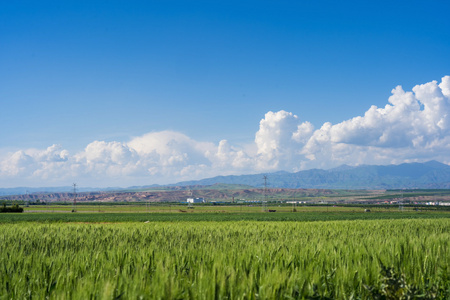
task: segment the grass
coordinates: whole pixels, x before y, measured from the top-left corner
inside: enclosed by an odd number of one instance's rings
[[[92,204],[78,204],[76,207],[77,212],[104,213],[175,213],[188,210],[187,204],[177,203],[170,204],[166,203],[152,203],[148,205],[145,203],[119,204],[102,204],[104,203]],[[347,204],[345,205],[300,205],[294,206],[297,212],[356,212],[364,212],[365,208],[369,208],[373,212],[399,212],[398,205],[375,205]],[[260,203],[250,204],[238,204],[222,203],[217,205],[207,204],[194,204],[193,209],[189,209],[189,212],[194,213],[260,213],[262,208]],[[70,204],[51,204],[49,205],[32,205],[24,208],[24,212],[71,212],[74,207]],[[423,211],[429,211],[434,210],[443,211],[450,208],[442,206],[404,205],[403,212],[413,212],[417,208]],[[292,212],[293,208],[292,204],[281,204],[269,203],[267,209],[275,210],[278,212]]]
[[[449,244],[450,220],[446,218],[434,219],[408,219],[299,222],[256,221],[210,222],[198,221],[96,224],[72,223],[47,223],[25,222],[0,225],[0,299],[228,299],[372,299],[389,291],[399,296],[422,295],[427,299],[447,299],[450,295],[450,249]],[[249,215],[263,217],[277,215],[254,213]],[[182,218],[204,214],[177,214]],[[132,216],[132,214],[106,214],[110,216]],[[92,216],[88,214],[64,214],[70,216]],[[395,286],[396,281],[403,284],[400,289]],[[45,214],[21,214],[25,216],[36,216]]]
[[[71,213],[72,205],[37,205],[26,208],[23,214],[0,214],[0,299],[255,299],[450,299],[450,211],[444,210],[416,211],[407,206],[401,211],[392,206],[371,206],[371,213],[364,213],[364,206],[297,206],[297,212],[292,212],[292,206],[269,206],[275,213],[262,212],[261,205],[196,205],[191,210],[185,205],[77,205],[77,213]]]
[[[173,209],[173,212],[154,212],[147,213],[142,210],[125,213],[120,213],[117,211],[105,213],[79,212],[75,213],[61,212],[47,213],[49,212],[13,214],[0,214],[0,223],[33,222],[143,222],[147,221],[156,222],[210,221],[220,222],[227,221],[288,221],[297,222],[320,221],[355,220],[422,219],[450,219],[450,212],[446,211],[428,211],[424,212],[410,211],[373,211],[369,213],[365,213],[363,209],[345,210],[331,210],[327,211],[323,206],[321,209],[315,208],[309,211],[291,212],[278,212],[272,213],[262,212],[260,207],[257,211],[249,212],[234,212],[231,210],[226,210],[211,212],[202,212],[185,209],[186,213],[180,213],[178,209]]]

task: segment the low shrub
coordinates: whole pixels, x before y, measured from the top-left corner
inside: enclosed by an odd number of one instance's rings
[[[3,207],[0,207],[0,213],[22,213],[24,209],[17,204],[13,204],[11,207],[7,207],[5,202],[4,204],[3,202]]]

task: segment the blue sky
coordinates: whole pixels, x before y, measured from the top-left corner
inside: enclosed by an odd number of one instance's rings
[[[0,5],[0,96],[2,127],[0,131],[0,187],[24,185],[69,185],[74,181],[93,186],[164,183],[223,174],[251,173],[284,169],[292,171],[313,167],[332,167],[341,163],[395,163],[435,159],[450,164],[450,158],[445,155],[447,129],[438,124],[446,114],[449,100],[443,92],[442,105],[436,106],[428,128],[435,126],[438,131],[421,131],[420,124],[409,128],[385,120],[384,129],[347,133],[337,136],[330,133],[328,140],[334,143],[327,154],[318,155],[326,146],[313,147],[323,124],[339,125],[329,132],[372,127],[353,118],[365,115],[372,105],[384,108],[394,88],[400,84],[407,93],[417,85],[436,82],[444,92],[446,82],[443,77],[450,74],[450,3],[446,1],[280,1],[3,1]],[[406,142],[393,150],[386,143],[386,128],[409,132],[401,139]],[[378,148],[384,151],[388,148],[399,155],[390,158],[387,152],[378,159],[369,157]],[[221,145],[227,149],[227,157],[216,161]],[[370,135],[382,142],[360,142]],[[437,139],[441,148],[426,152]],[[296,134],[301,137],[293,145],[290,140]],[[339,154],[344,146],[352,145],[352,149]],[[407,118],[419,123],[417,114]],[[303,133],[296,129],[304,122]],[[428,100],[416,99],[421,106]],[[146,140],[137,147],[136,139]],[[418,149],[419,140],[425,143]],[[65,170],[63,175],[55,170]]]

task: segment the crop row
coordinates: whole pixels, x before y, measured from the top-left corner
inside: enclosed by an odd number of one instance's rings
[[[182,213],[175,211],[171,213],[147,213],[143,212],[137,213],[95,213],[79,212],[75,213],[65,212],[8,214],[0,214],[0,223],[35,222],[44,222],[48,223],[59,222],[143,222],[147,221],[156,222],[217,221],[289,221],[298,222],[321,221],[350,220],[403,219],[438,219],[442,218],[446,219],[450,219],[450,212],[437,212],[405,211],[377,212],[365,213],[363,209],[352,211],[328,211],[324,210],[320,211],[298,212],[285,212],[265,213],[260,211],[251,213],[229,212],[208,212],[194,213],[190,212]]]
[[[42,224],[36,223],[0,224],[0,299],[45,299],[223,299],[254,299],[311,298],[323,299],[376,298],[378,294],[389,293],[386,287],[389,277],[403,287],[392,292],[401,294],[414,293],[444,299],[450,295],[450,247],[449,243],[450,221],[446,219],[301,222],[207,222],[92,224]]]

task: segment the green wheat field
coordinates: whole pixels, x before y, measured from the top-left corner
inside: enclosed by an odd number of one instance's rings
[[[82,213],[43,213],[1,214],[0,219],[0,299],[450,299],[450,213],[422,213],[413,218],[411,214],[391,213],[389,218],[383,213],[357,214],[349,212],[341,219],[327,211],[305,213],[291,213],[294,217],[286,219],[289,213],[210,214],[136,214],[100,213],[96,214]],[[229,215],[241,217],[229,220]]]

